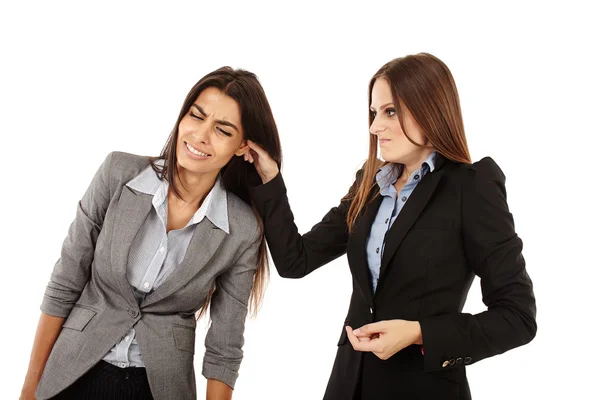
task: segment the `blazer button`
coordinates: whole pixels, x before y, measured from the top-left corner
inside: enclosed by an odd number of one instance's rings
[[[133,309],[129,309],[128,314],[129,312],[130,317],[135,318],[137,318],[139,314],[139,312],[138,311]]]
[[[464,363],[466,364],[470,364],[472,361],[471,357],[465,357],[464,359]]]
[[[372,308],[370,308],[370,312],[372,315],[373,311]]]

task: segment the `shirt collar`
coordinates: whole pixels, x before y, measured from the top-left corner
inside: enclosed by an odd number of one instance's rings
[[[219,175],[213,187],[206,197],[201,206],[196,212],[186,227],[200,222],[205,216],[217,227],[227,233],[229,233],[229,226],[227,204],[227,194]],[[169,185],[167,181],[160,178],[150,165],[144,171],[126,184],[130,188],[143,193],[153,196],[152,203],[157,210],[167,199]],[[157,162],[159,166],[164,164],[164,159]]]
[[[379,169],[376,175],[376,181],[382,194],[386,191],[388,187],[396,182],[402,171],[403,165],[394,163],[388,163]],[[437,152],[433,151],[422,163],[420,171],[421,176],[425,176],[426,172],[431,172],[435,170],[435,159],[437,155]]]

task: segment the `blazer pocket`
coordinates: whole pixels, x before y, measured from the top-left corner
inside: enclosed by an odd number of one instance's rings
[[[79,331],[82,331],[96,314],[97,312],[87,308],[83,308],[76,305],[71,311],[67,319],[63,324],[63,328],[67,328]]]
[[[454,220],[449,218],[428,218],[426,219],[418,219],[415,223],[412,229],[420,231],[427,230],[425,231],[434,230],[449,230],[453,229],[454,225]]]
[[[195,330],[193,327],[177,324],[173,324],[173,333],[176,346],[179,350],[187,351],[193,354],[195,353],[195,338],[196,340]]]

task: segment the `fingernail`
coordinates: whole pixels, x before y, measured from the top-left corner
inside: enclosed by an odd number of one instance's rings
[[[353,331],[353,334],[356,335],[360,334],[360,329],[357,329]]]

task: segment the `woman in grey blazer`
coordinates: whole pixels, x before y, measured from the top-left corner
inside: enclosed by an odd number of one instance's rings
[[[260,184],[260,176],[241,157],[248,151],[247,138],[259,143],[281,164],[281,149],[277,128],[266,96],[255,75],[250,72],[223,67],[205,76],[191,89],[160,157],[151,158],[116,152],[108,155],[79,204],[44,296],[29,367],[21,395],[24,399],[67,399],[196,399],[194,356],[196,317],[210,307],[211,325],[208,332],[202,373],[208,379],[207,399],[230,399],[242,358],[243,334],[248,302],[257,307],[269,269],[262,224],[248,196],[248,186]]]

